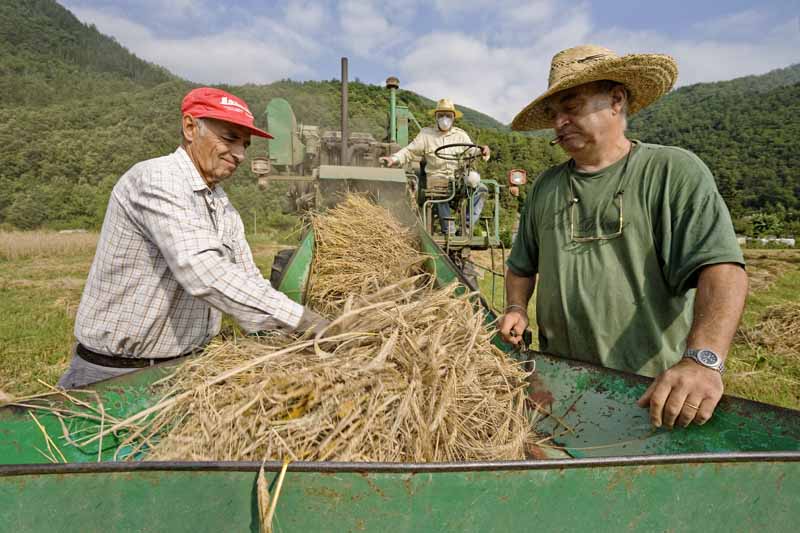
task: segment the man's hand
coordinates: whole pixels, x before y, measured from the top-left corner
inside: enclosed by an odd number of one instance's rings
[[[666,426],[671,429],[676,424],[686,428],[691,422],[701,425],[710,419],[723,393],[724,388],[722,378],[718,371],[705,367],[689,359],[685,358],[658,376],[637,402],[640,407],[649,407],[651,423],[656,427]]]
[[[389,167],[393,167],[395,163],[395,159],[392,157],[380,157],[379,160],[384,166]]]
[[[326,328],[330,323],[330,321],[326,319],[321,315],[306,307],[300,322],[295,331],[303,332],[307,332],[313,336]]]
[[[517,346],[522,340],[523,334],[529,323],[527,313],[517,306],[513,306],[499,319],[498,326],[503,340]]]
[[[482,157],[484,161],[488,161],[490,158],[491,151],[488,145],[484,145],[481,147],[481,151]]]

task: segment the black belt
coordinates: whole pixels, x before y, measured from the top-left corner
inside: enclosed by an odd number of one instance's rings
[[[160,358],[151,359],[147,358],[115,357],[109,356],[92,351],[78,342],[76,349],[76,354],[82,359],[90,363],[101,366],[116,368],[143,368],[152,366],[156,364],[168,361],[173,360],[200,352],[202,350],[194,350],[182,355]]]

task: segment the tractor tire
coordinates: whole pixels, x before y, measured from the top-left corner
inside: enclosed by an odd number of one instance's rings
[[[287,249],[279,250],[274,257],[269,280],[272,287],[277,289],[283,278],[286,268],[295,252],[297,248],[291,248]]]
[[[472,270],[462,270],[461,272],[464,277],[464,279],[467,283],[468,288],[473,291],[479,291],[480,289],[478,277],[476,273],[473,268]]]

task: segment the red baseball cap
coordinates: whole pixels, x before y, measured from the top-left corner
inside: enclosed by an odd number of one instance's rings
[[[271,134],[255,127],[254,118],[247,105],[243,100],[223,90],[207,87],[192,89],[184,98],[181,107],[182,114],[188,114],[196,118],[213,118],[245,127],[254,135],[267,138],[274,138]]]

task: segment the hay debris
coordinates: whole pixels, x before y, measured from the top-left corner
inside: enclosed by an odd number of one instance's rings
[[[319,340],[287,344],[287,338],[277,336],[234,343],[218,343],[203,356],[189,362],[179,369],[161,408],[143,430],[138,427],[139,450],[145,441],[152,444],[148,460],[272,460],[416,462],[521,459],[531,434],[525,411],[526,372],[491,344],[491,333],[482,327],[482,317],[468,298],[455,295],[453,286],[435,291],[427,286],[409,291],[399,287],[384,292],[380,301],[359,297],[339,324],[348,322],[348,330]],[[247,366],[254,358],[261,358],[260,364]],[[229,376],[219,383],[216,376]]]
[[[533,437],[525,402],[528,373],[491,343],[494,332],[485,326],[483,311],[455,285],[437,288],[432,277],[420,269],[426,257],[417,251],[411,234],[362,197],[349,197],[337,208],[314,218],[317,247],[312,272],[311,302],[335,320],[313,338],[274,334],[228,342],[215,341],[201,357],[187,361],[159,385],[165,391],[159,403],[122,421],[105,416],[105,430],[83,439],[83,446],[99,440],[105,434],[124,435],[117,453],[149,460],[252,460],[417,462],[505,460],[523,459]]]
[[[312,223],[315,233],[315,253],[311,268],[308,296],[309,305],[328,316],[338,314],[348,295],[363,295],[393,285],[423,272],[422,265],[428,256],[417,251],[418,244],[413,233],[390,216],[385,209],[373,204],[364,196],[348,195],[337,207],[312,217]]]
[[[740,328],[739,336],[746,339],[748,343],[760,345],[772,351],[789,355],[795,355],[800,356],[800,337],[798,333],[800,329],[800,303],[796,301],[767,308],[761,319],[756,325],[745,328]]]

